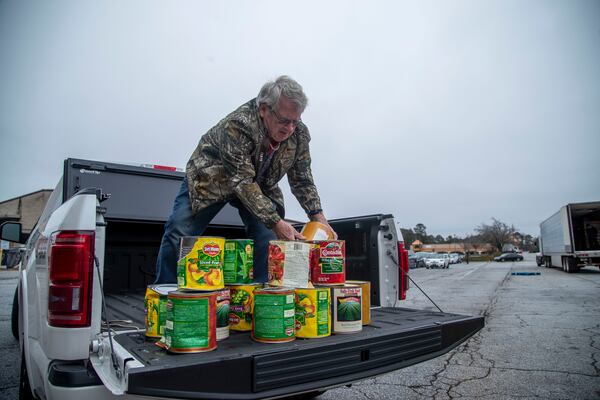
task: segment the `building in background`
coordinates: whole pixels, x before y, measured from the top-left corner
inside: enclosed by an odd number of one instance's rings
[[[495,249],[490,243],[458,243],[436,244],[423,244],[420,240],[415,240],[411,245],[411,249],[416,252],[425,252],[448,253],[456,253],[467,254],[465,253],[482,255],[483,254],[492,254]]]
[[[0,224],[9,221],[22,223],[22,242],[26,241],[40,216],[52,191],[48,189],[44,189],[0,202]],[[0,262],[6,259],[6,255],[1,253],[7,252],[9,249],[19,247],[18,244],[0,241]]]

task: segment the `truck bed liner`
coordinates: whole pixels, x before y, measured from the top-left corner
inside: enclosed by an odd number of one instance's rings
[[[144,331],[116,335],[115,340],[138,358],[146,367],[129,370],[128,394],[188,398],[225,398],[252,399],[285,395],[289,393],[327,388],[387,372],[433,358],[447,352],[484,327],[484,317],[468,317],[455,314],[403,308],[380,308],[372,310],[372,323],[357,334],[335,335],[326,338],[298,340],[279,344],[258,343],[251,340],[249,333],[232,332],[229,338],[218,343],[216,351],[192,354],[170,354],[145,338]],[[143,329],[143,294],[125,296],[111,295],[106,298],[112,319],[130,319]],[[223,381],[229,382],[225,387]]]

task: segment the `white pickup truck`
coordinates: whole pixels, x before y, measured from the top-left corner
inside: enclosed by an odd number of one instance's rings
[[[18,335],[22,355],[20,397],[48,399],[110,399],[159,398],[212,399],[311,398],[328,389],[395,370],[442,355],[484,327],[484,318],[396,307],[400,297],[399,245],[393,217],[381,214],[330,221],[341,238],[347,241],[347,279],[371,281],[372,322],[359,333],[278,344],[253,343],[248,334],[233,334],[212,352],[180,355],[169,354],[144,337],[144,289],[154,281],[156,258],[165,222],[184,173],[167,169],[124,165],[68,158],[64,164],[64,173],[26,244],[26,252],[20,267],[14,330]],[[234,209],[226,207],[215,219],[206,234],[236,238],[245,237],[242,223]],[[6,240],[20,241],[19,224],[5,223],[0,229],[0,236]]]

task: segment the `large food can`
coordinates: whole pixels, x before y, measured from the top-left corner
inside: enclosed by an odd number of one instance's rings
[[[278,287],[256,289],[254,293],[254,307],[252,337],[255,341],[261,342],[272,343],[288,342],[295,339],[295,297],[293,289]]]
[[[230,299],[230,290],[227,288],[216,292],[216,337],[217,341],[220,341],[229,338],[229,321]]]
[[[268,268],[268,284],[272,286],[280,286],[293,288],[300,287],[308,287],[309,281],[310,255],[312,244],[304,242],[292,241],[278,241],[274,240],[269,242]]]
[[[194,353],[214,350],[217,346],[216,333],[216,292],[186,292],[178,290],[168,294],[166,326],[164,332],[164,347],[171,352],[178,353]]]
[[[261,287],[264,285],[256,283],[258,284],[240,285],[229,285],[230,292],[231,296],[229,314],[229,324],[230,330],[239,331],[252,331],[252,319],[254,304],[254,290]]]
[[[177,290],[177,285],[173,284],[161,284],[157,285],[149,285],[146,290],[144,302],[146,318],[145,320],[146,332],[146,336],[152,338],[161,338],[164,334],[164,330],[167,314],[167,304],[168,298],[167,296],[169,292]]]
[[[313,247],[310,261],[311,265],[311,282],[314,284],[323,284],[327,285],[336,284],[345,284],[345,241],[341,240],[323,240],[321,241],[313,241]]]
[[[299,288],[295,290],[295,325],[296,337],[303,338],[317,338],[329,336],[331,333],[331,314],[330,289],[322,287],[320,288]]]
[[[343,286],[331,286],[332,318],[332,330],[334,334],[341,334],[356,333],[362,331],[362,290],[360,286],[347,284]]]
[[[231,240],[227,239],[225,242],[224,261],[223,270],[225,284],[245,284],[252,283],[253,277],[253,256],[254,248],[253,241],[249,239],[235,239]]]
[[[315,221],[310,221],[302,227],[301,233],[308,241],[315,240],[326,240],[334,238],[333,231],[326,225],[322,223]]]
[[[357,281],[351,280],[346,282],[347,284],[356,285],[360,286],[362,290],[362,324],[366,325],[370,324],[371,318],[370,307],[371,303],[370,298],[371,290],[371,286],[369,281]]]
[[[209,291],[224,289],[223,271],[224,249],[225,239],[221,237],[183,237],[181,241],[180,252],[181,256],[177,266],[177,272],[178,288],[185,289]]]

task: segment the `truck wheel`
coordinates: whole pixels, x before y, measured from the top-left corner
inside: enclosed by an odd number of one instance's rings
[[[579,272],[579,267],[577,264],[577,259],[575,258],[570,257],[566,259],[566,264],[567,272],[570,273],[575,273]]]
[[[20,373],[19,396],[19,400],[36,400],[31,390],[28,378],[26,365],[24,353],[24,348],[21,351],[21,364]]]
[[[13,336],[16,340],[19,340],[19,330],[18,321],[19,317],[18,290],[18,285],[15,290],[12,307],[11,318],[11,328]]]

